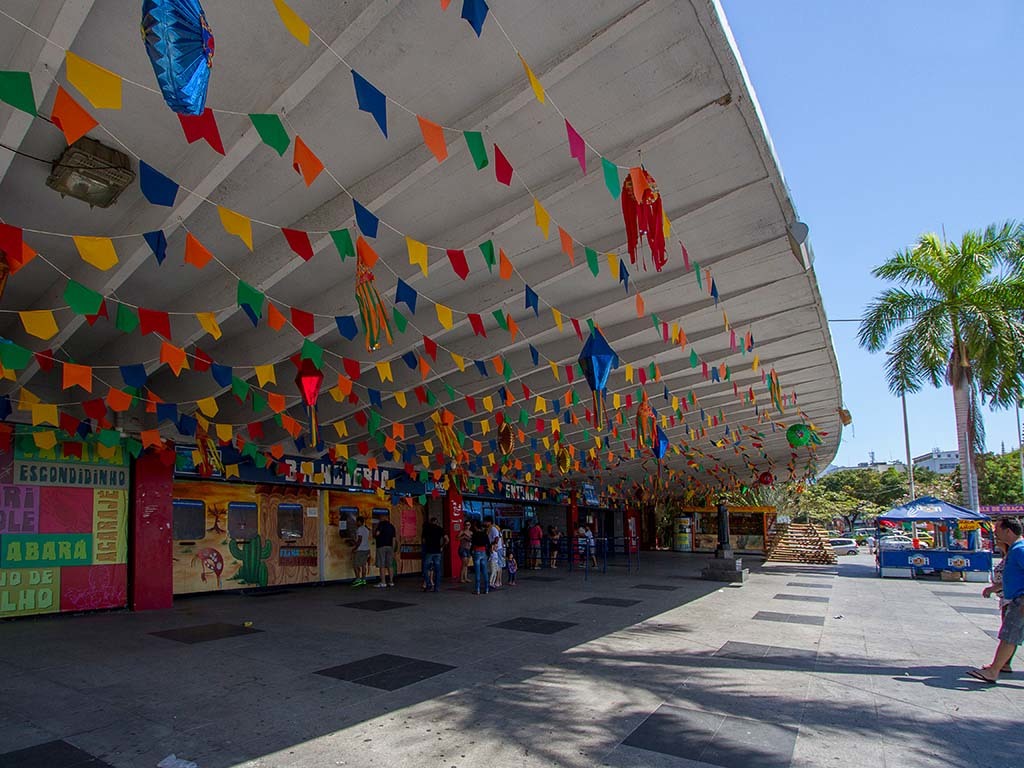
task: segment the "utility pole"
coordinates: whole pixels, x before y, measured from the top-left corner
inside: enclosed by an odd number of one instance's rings
[[[1021,473],[1022,493],[1024,493],[1024,434],[1021,430],[1020,405],[1018,401],[1016,409],[1018,440],[1019,458]]]
[[[909,430],[905,390],[901,390],[901,395],[906,454],[910,500],[916,499],[914,473],[914,469],[911,457],[911,452],[909,436]]]

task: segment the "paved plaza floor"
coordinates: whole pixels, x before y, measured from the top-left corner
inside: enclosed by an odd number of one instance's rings
[[[205,768],[312,766],[414,766],[480,768],[495,766],[722,766],[729,768],[804,766],[1014,766],[1024,717],[1024,667],[993,688],[965,678],[967,668],[991,659],[998,620],[996,602],[979,597],[983,585],[928,581],[879,580],[868,555],[843,558],[837,567],[751,563],[751,579],[741,588],[699,580],[704,556],[644,552],[639,573],[618,566],[603,573],[521,571],[519,585],[483,597],[452,584],[437,594],[423,594],[413,579],[389,590],[335,585],[248,595],[211,595],[178,600],[171,612],[93,614],[0,623],[0,768],[63,768],[67,766],[151,768],[172,752]]]

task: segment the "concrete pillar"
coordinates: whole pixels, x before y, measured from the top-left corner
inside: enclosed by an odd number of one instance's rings
[[[733,557],[733,552],[731,548],[731,544],[729,526],[728,507],[724,502],[720,502],[717,506],[717,524],[718,544],[715,554],[715,558],[729,558]]]
[[[130,580],[130,605],[132,610],[168,609],[173,605],[172,536],[172,497],[174,462],[174,449],[159,453],[146,452],[134,462],[131,493]]]

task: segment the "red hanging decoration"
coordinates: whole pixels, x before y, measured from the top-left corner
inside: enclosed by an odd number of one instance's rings
[[[623,214],[627,238],[627,246],[632,265],[637,262],[637,246],[641,235],[645,235],[656,271],[660,272],[667,262],[664,229],[664,216],[661,198],[654,178],[641,167],[631,168],[624,182],[621,197]],[[645,272],[647,268],[645,259],[643,265]]]
[[[759,474],[758,481],[761,485],[768,486],[772,485],[774,481],[774,477],[770,471],[766,471]]]
[[[295,380],[296,385],[307,408],[310,421],[310,435],[312,446],[316,447],[319,443],[318,425],[316,413],[316,404],[321,386],[324,378],[323,374],[310,359],[302,359],[299,365]]]

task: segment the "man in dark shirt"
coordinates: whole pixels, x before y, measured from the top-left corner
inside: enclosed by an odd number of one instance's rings
[[[380,582],[376,585],[377,589],[395,585],[395,576],[392,566],[394,560],[397,532],[389,520],[389,515],[384,515],[380,518],[375,532],[376,554],[375,558],[380,575]]]
[[[423,526],[421,538],[422,542],[424,591],[431,590],[438,593],[442,574],[442,553],[444,548],[449,543],[449,539],[435,517],[431,517]]]

